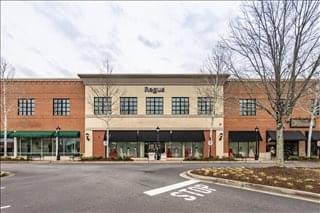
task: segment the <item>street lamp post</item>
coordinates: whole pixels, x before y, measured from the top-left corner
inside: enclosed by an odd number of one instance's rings
[[[160,158],[159,154],[160,156],[160,149],[159,134],[160,130],[159,126],[156,127],[157,137],[157,147],[158,147],[156,155],[157,155],[157,160],[161,159]]]
[[[259,151],[258,147],[259,133],[259,129],[256,125],[255,129],[256,139],[256,149],[255,156],[255,160],[258,160],[259,158],[259,153],[258,155]]]
[[[60,160],[59,145],[59,136],[60,128],[59,125],[56,129],[56,160]]]

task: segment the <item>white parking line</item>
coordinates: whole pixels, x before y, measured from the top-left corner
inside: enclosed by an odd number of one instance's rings
[[[200,180],[190,180],[186,181],[174,184],[159,188],[143,192],[146,194],[150,196],[152,196],[167,192],[175,189],[180,188],[200,182]]]
[[[4,209],[12,207],[9,205],[5,205],[7,206],[1,206],[0,209]]]

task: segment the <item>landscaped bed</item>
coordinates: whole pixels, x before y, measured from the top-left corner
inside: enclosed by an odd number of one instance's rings
[[[295,168],[277,167],[255,168],[231,168],[228,167],[224,168],[204,168],[191,171],[195,174],[221,178],[234,180],[252,183],[272,186],[281,187],[292,189],[312,192],[316,193],[320,193],[320,168]]]

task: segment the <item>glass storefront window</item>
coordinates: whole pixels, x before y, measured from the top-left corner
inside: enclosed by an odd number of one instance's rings
[[[13,156],[13,139],[11,138],[7,138],[7,155],[9,156]],[[2,137],[0,140],[0,155],[4,155],[4,140]]]
[[[185,158],[191,157],[193,153],[192,152],[192,142],[188,142],[184,144],[185,146],[185,151],[184,149],[185,154]]]
[[[233,154],[237,156],[238,154],[239,156],[238,143],[239,142],[230,142],[229,147],[232,151]]]
[[[18,148],[18,153],[23,156],[31,153],[31,138],[20,138],[19,143],[21,144],[19,144],[20,146]],[[19,149],[20,147],[20,151]]]
[[[256,150],[256,142],[230,142],[229,144],[229,148],[231,148],[233,153],[235,156],[236,157],[254,157]]]
[[[31,150],[32,154],[41,154],[41,138],[32,138],[32,145]]]
[[[203,142],[193,142],[192,145],[192,156],[197,158],[201,158],[203,155]]]
[[[109,153],[111,157],[133,157],[135,158],[139,156],[139,150],[138,143],[136,142],[112,142],[111,144]]]
[[[77,148],[77,142],[79,142],[75,139],[71,138],[72,139],[66,138],[64,139],[63,140],[63,155],[68,155],[80,153],[79,152]]]
[[[43,156],[55,156],[56,154],[56,142],[55,138],[19,138],[18,141],[18,155],[23,156],[31,154],[39,154]],[[80,140],[77,138],[59,138],[59,152],[61,156],[69,156],[75,154],[79,154],[80,152]]]
[[[249,149],[248,144],[248,142],[239,142],[239,155],[243,157],[247,157],[248,155],[248,147]]]
[[[182,142],[168,142],[167,145],[166,150],[167,156],[168,158],[172,157],[173,158],[177,158],[182,157]]]
[[[49,138],[44,138],[42,139],[43,149],[43,155],[46,156],[54,156],[55,154],[55,139]]]

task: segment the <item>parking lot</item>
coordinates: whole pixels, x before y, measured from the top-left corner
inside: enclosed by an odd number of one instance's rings
[[[319,212],[319,204],[295,199],[282,197],[232,188],[194,180],[189,180],[178,175],[188,169],[213,166],[209,164],[111,164],[107,165],[97,164],[86,165],[78,164],[71,164],[67,165],[59,164],[1,164],[2,169],[13,172],[14,176],[1,178],[1,212]],[[218,166],[227,166],[222,164]]]

